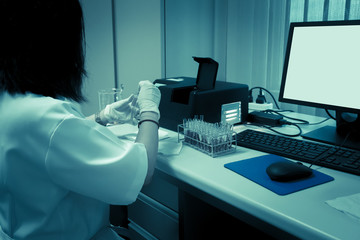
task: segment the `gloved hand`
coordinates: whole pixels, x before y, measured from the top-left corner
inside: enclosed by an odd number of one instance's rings
[[[141,114],[145,112],[152,112],[157,114],[157,121],[158,121],[160,117],[160,113],[158,108],[160,103],[161,95],[160,91],[154,84],[147,80],[139,82],[139,90],[137,102],[139,107],[140,113]]]
[[[100,112],[100,118],[103,122],[112,123],[116,122],[117,123],[129,123],[135,125],[137,124],[137,119],[135,118],[138,114],[139,110],[136,106],[136,104],[137,98],[133,95],[131,95],[131,96],[127,98],[108,105],[106,106],[104,110]]]

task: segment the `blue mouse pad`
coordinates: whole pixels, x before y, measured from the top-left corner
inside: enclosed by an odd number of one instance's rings
[[[334,180],[334,178],[313,169],[313,174],[311,177],[294,181],[288,182],[280,182],[274,181],[270,179],[266,172],[266,168],[271,164],[275,162],[282,161],[290,161],[280,156],[270,154],[267,155],[239,161],[226,164],[224,166],[229,169],[237,173],[262,186],[280,195],[285,195],[308,188],[328,182]]]

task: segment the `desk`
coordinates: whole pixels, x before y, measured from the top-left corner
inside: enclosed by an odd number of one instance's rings
[[[220,210],[233,218],[247,223],[278,239],[360,239],[360,222],[353,219],[327,205],[325,201],[352,194],[360,193],[360,177],[330,169],[314,166],[314,169],[334,177],[334,181],[285,196],[280,196],[241,176],[225,168],[224,164],[263,155],[264,153],[240,147],[236,148],[236,153],[215,158],[210,157],[205,154],[184,145],[180,155],[174,156],[165,156],[159,155],[157,170],[163,178],[179,187],[179,211],[180,239],[187,236],[189,227],[184,221],[189,218],[187,210],[187,204],[185,200],[193,197],[203,203]],[[304,132],[331,123],[330,121],[320,125],[303,128]],[[320,118],[307,116],[310,122],[319,122]],[[177,133],[169,132],[170,136],[177,137]],[[195,218],[197,213],[195,209],[191,209]],[[210,226],[207,230],[210,234],[213,230]],[[236,131],[240,131],[244,127],[239,127]],[[197,222],[200,226],[202,222]]]

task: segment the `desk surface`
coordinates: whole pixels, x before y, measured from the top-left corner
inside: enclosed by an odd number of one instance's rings
[[[355,220],[326,204],[325,201],[344,196],[360,193],[360,177],[353,175],[313,165],[314,169],[334,177],[334,181],[284,196],[280,196],[257,184],[225,168],[224,164],[263,155],[264,153],[237,146],[236,153],[214,158],[184,145],[179,155],[173,156],[160,155],[157,168],[163,172],[212,196],[237,209],[244,211],[257,218],[302,239],[360,239],[360,221]],[[304,132],[328,124],[332,124],[331,120],[321,125],[303,127]],[[309,122],[319,122],[320,118],[307,116]],[[177,133],[169,132],[170,136],[177,138]],[[241,126],[235,131],[240,131],[245,128]]]

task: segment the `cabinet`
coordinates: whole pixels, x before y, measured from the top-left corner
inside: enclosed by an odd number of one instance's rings
[[[179,238],[179,225],[178,202],[178,188],[164,179],[159,171],[156,170],[151,183],[143,188],[136,202],[132,204],[128,207],[128,216],[130,221],[129,226],[134,240],[153,239],[175,240]]]

